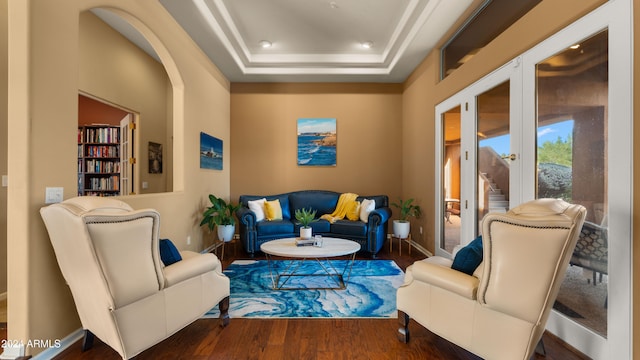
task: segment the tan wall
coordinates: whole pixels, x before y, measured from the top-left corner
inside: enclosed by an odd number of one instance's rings
[[[175,179],[181,192],[124,198],[135,207],[155,207],[162,213],[162,236],[172,238],[180,248],[202,249],[202,233],[196,223],[207,193],[235,199],[243,193],[271,193],[307,188],[327,188],[339,191],[386,192],[391,196],[415,197],[426,212],[420,222],[425,228],[424,239],[412,234],[422,244],[433,251],[433,226],[434,110],[435,105],[601,4],[603,0],[569,0],[561,2],[545,1],[448,78],[438,82],[438,53],[430,54],[407,82],[402,97],[394,91],[363,91],[370,86],[358,85],[355,91],[343,91],[350,86],[293,84],[235,85],[230,96],[226,82],[201,56],[155,0],[71,0],[55,2],[47,0],[8,0],[11,35],[9,92],[8,168],[11,175],[8,202],[12,211],[8,216],[10,292],[9,339],[53,339],[65,336],[79,327],[71,300],[60,276],[45,231],[37,211],[44,204],[44,186],[65,186],[65,198],[74,194],[75,134],[78,82],[78,19],[80,7],[100,4],[126,8],[159,35],[176,61],[184,82],[184,111],[177,109],[185,118],[184,126],[176,134],[176,166],[183,177]],[[299,168],[295,163],[295,122],[298,117],[337,117],[338,125],[338,166],[334,168]],[[200,170],[197,156],[199,131],[204,131],[224,140],[225,167],[222,171]],[[640,341],[640,314],[634,313],[634,345]],[[636,146],[634,179],[640,179],[640,146]],[[634,277],[634,299],[640,296],[640,279]],[[634,80],[635,103],[640,103],[639,80]],[[640,195],[635,190],[633,207],[640,210]],[[634,52],[639,56],[640,36],[635,36]],[[640,18],[639,1],[634,0],[634,16]],[[355,119],[375,125],[370,128],[356,123]],[[634,219],[635,234],[640,230],[640,221]],[[634,246],[634,257],[640,257],[640,246]],[[640,107],[634,107],[634,118],[640,117]],[[186,235],[194,240],[191,246],[186,246]],[[230,125],[230,101],[234,119]],[[367,169],[363,171],[352,170],[357,165]],[[5,157],[0,155],[0,173]],[[633,132],[640,136],[640,125]],[[640,64],[633,71],[640,73]],[[0,124],[7,124],[1,115]],[[634,346],[635,359],[639,348]],[[40,349],[28,349],[33,354]]]
[[[53,2],[48,0],[9,0],[9,81],[8,168],[12,184],[8,190],[8,206],[13,210],[8,214],[9,290],[9,339],[26,341],[30,339],[61,339],[80,327],[69,292],[61,276],[44,226],[38,212],[44,204],[45,186],[62,186],[66,198],[73,197],[76,187],[76,136],[79,81],[79,14],[86,8],[99,5],[123,10],[132,15],[129,20],[144,25],[142,31],[148,39],[155,33],[154,45],[162,44],[158,52],[165,62],[177,96],[172,105],[174,119],[176,186],[180,192],[131,196],[122,198],[136,208],[155,207],[161,214],[161,236],[170,238],[182,249],[202,250],[204,246],[199,220],[208,193],[229,197],[229,168],[215,172],[199,170],[198,148],[199,132],[205,131],[225,140],[225,162],[229,164],[229,106],[230,98],[228,82],[167,14],[165,9],[156,0],[70,0]],[[28,347],[27,352],[34,355],[44,349]],[[187,237],[191,237],[191,244],[187,246]]]
[[[167,145],[167,139],[171,137],[171,128],[167,128],[167,124],[172,124],[171,113],[167,113],[167,102],[170,102],[170,93],[165,89],[171,85],[163,65],[133,44],[88,10],[80,14],[79,49],[79,88],[85,93],[138,114],[136,137],[137,151],[135,155],[137,159],[137,169],[135,179],[137,192],[142,194],[172,191],[167,185],[171,182],[171,168],[165,164],[162,174],[148,174],[148,142],[153,142]],[[149,185],[146,190],[140,186],[144,181]],[[165,153],[165,158],[169,160],[171,154]]]
[[[232,164],[231,192],[234,202],[242,194],[266,195],[306,189],[332,190],[339,192],[353,192],[363,195],[387,194],[391,201],[396,200],[401,191],[402,145],[401,141],[402,97],[400,84],[251,84],[233,83],[231,89],[231,108]],[[306,167],[297,165],[297,122],[298,118],[336,118],[337,130],[337,167]]]

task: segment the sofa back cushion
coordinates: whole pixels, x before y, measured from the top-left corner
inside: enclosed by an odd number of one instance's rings
[[[388,201],[388,196],[386,195],[377,195],[373,196],[360,196],[355,200],[361,202],[361,204],[364,199],[371,199],[375,201],[375,207],[376,209],[380,208],[387,207],[389,206]]]
[[[325,214],[330,214],[335,210],[340,194],[335,192],[327,191],[320,191],[311,190],[307,191],[291,192],[289,197],[291,212],[293,215],[297,209],[310,208],[317,211],[316,218],[317,218]]]
[[[266,196],[262,195],[241,195],[239,198],[239,202],[241,206],[248,207],[248,202],[250,201],[263,199],[263,197],[267,201],[279,200],[282,213],[282,220],[288,220],[292,218],[292,213],[290,212],[289,195],[287,194],[281,194],[279,195]]]

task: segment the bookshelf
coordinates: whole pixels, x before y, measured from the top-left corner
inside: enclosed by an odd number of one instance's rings
[[[120,153],[120,130],[119,126],[102,125],[87,125],[78,127],[78,196],[113,196],[120,195],[120,168],[121,164]]]

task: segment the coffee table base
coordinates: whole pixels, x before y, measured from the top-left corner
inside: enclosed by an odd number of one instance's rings
[[[343,290],[347,288],[347,283],[350,277],[353,264],[355,260],[355,252],[347,261],[344,268],[340,271],[333,265],[329,259],[325,258],[304,258],[285,260],[279,260],[287,263],[283,270],[279,271],[275,265],[271,255],[266,254],[269,269],[272,282],[272,290]],[[325,277],[333,279],[336,285],[335,287],[285,287],[292,277]],[[320,266],[325,273],[321,274],[313,274],[299,273],[298,271],[306,260],[315,260]],[[346,273],[346,282],[344,277]]]

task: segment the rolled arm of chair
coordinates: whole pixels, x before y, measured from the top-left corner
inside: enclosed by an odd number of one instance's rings
[[[425,261],[418,261],[412,265],[412,274],[414,281],[418,281],[426,283],[452,292],[469,299],[475,300],[479,283],[479,279],[473,276],[468,275],[462,272],[438,264]]]
[[[248,230],[246,231],[256,231],[256,218],[255,213],[246,207],[242,207],[236,211],[236,215],[239,220],[240,224]]]
[[[165,267],[164,269],[165,287],[170,287],[180,282],[194,277],[210,271],[214,271],[221,272],[221,265],[219,259],[212,253],[201,254],[190,251],[181,251],[182,260]]]
[[[368,222],[369,226],[379,226],[383,224],[388,221],[391,216],[391,210],[387,207],[381,207],[383,208],[378,208],[370,212],[368,219]]]
[[[257,224],[255,213],[245,206],[241,206],[236,212],[236,216],[239,221],[239,231],[240,239],[245,249],[248,253],[253,254],[256,250],[257,233],[256,222]]]

